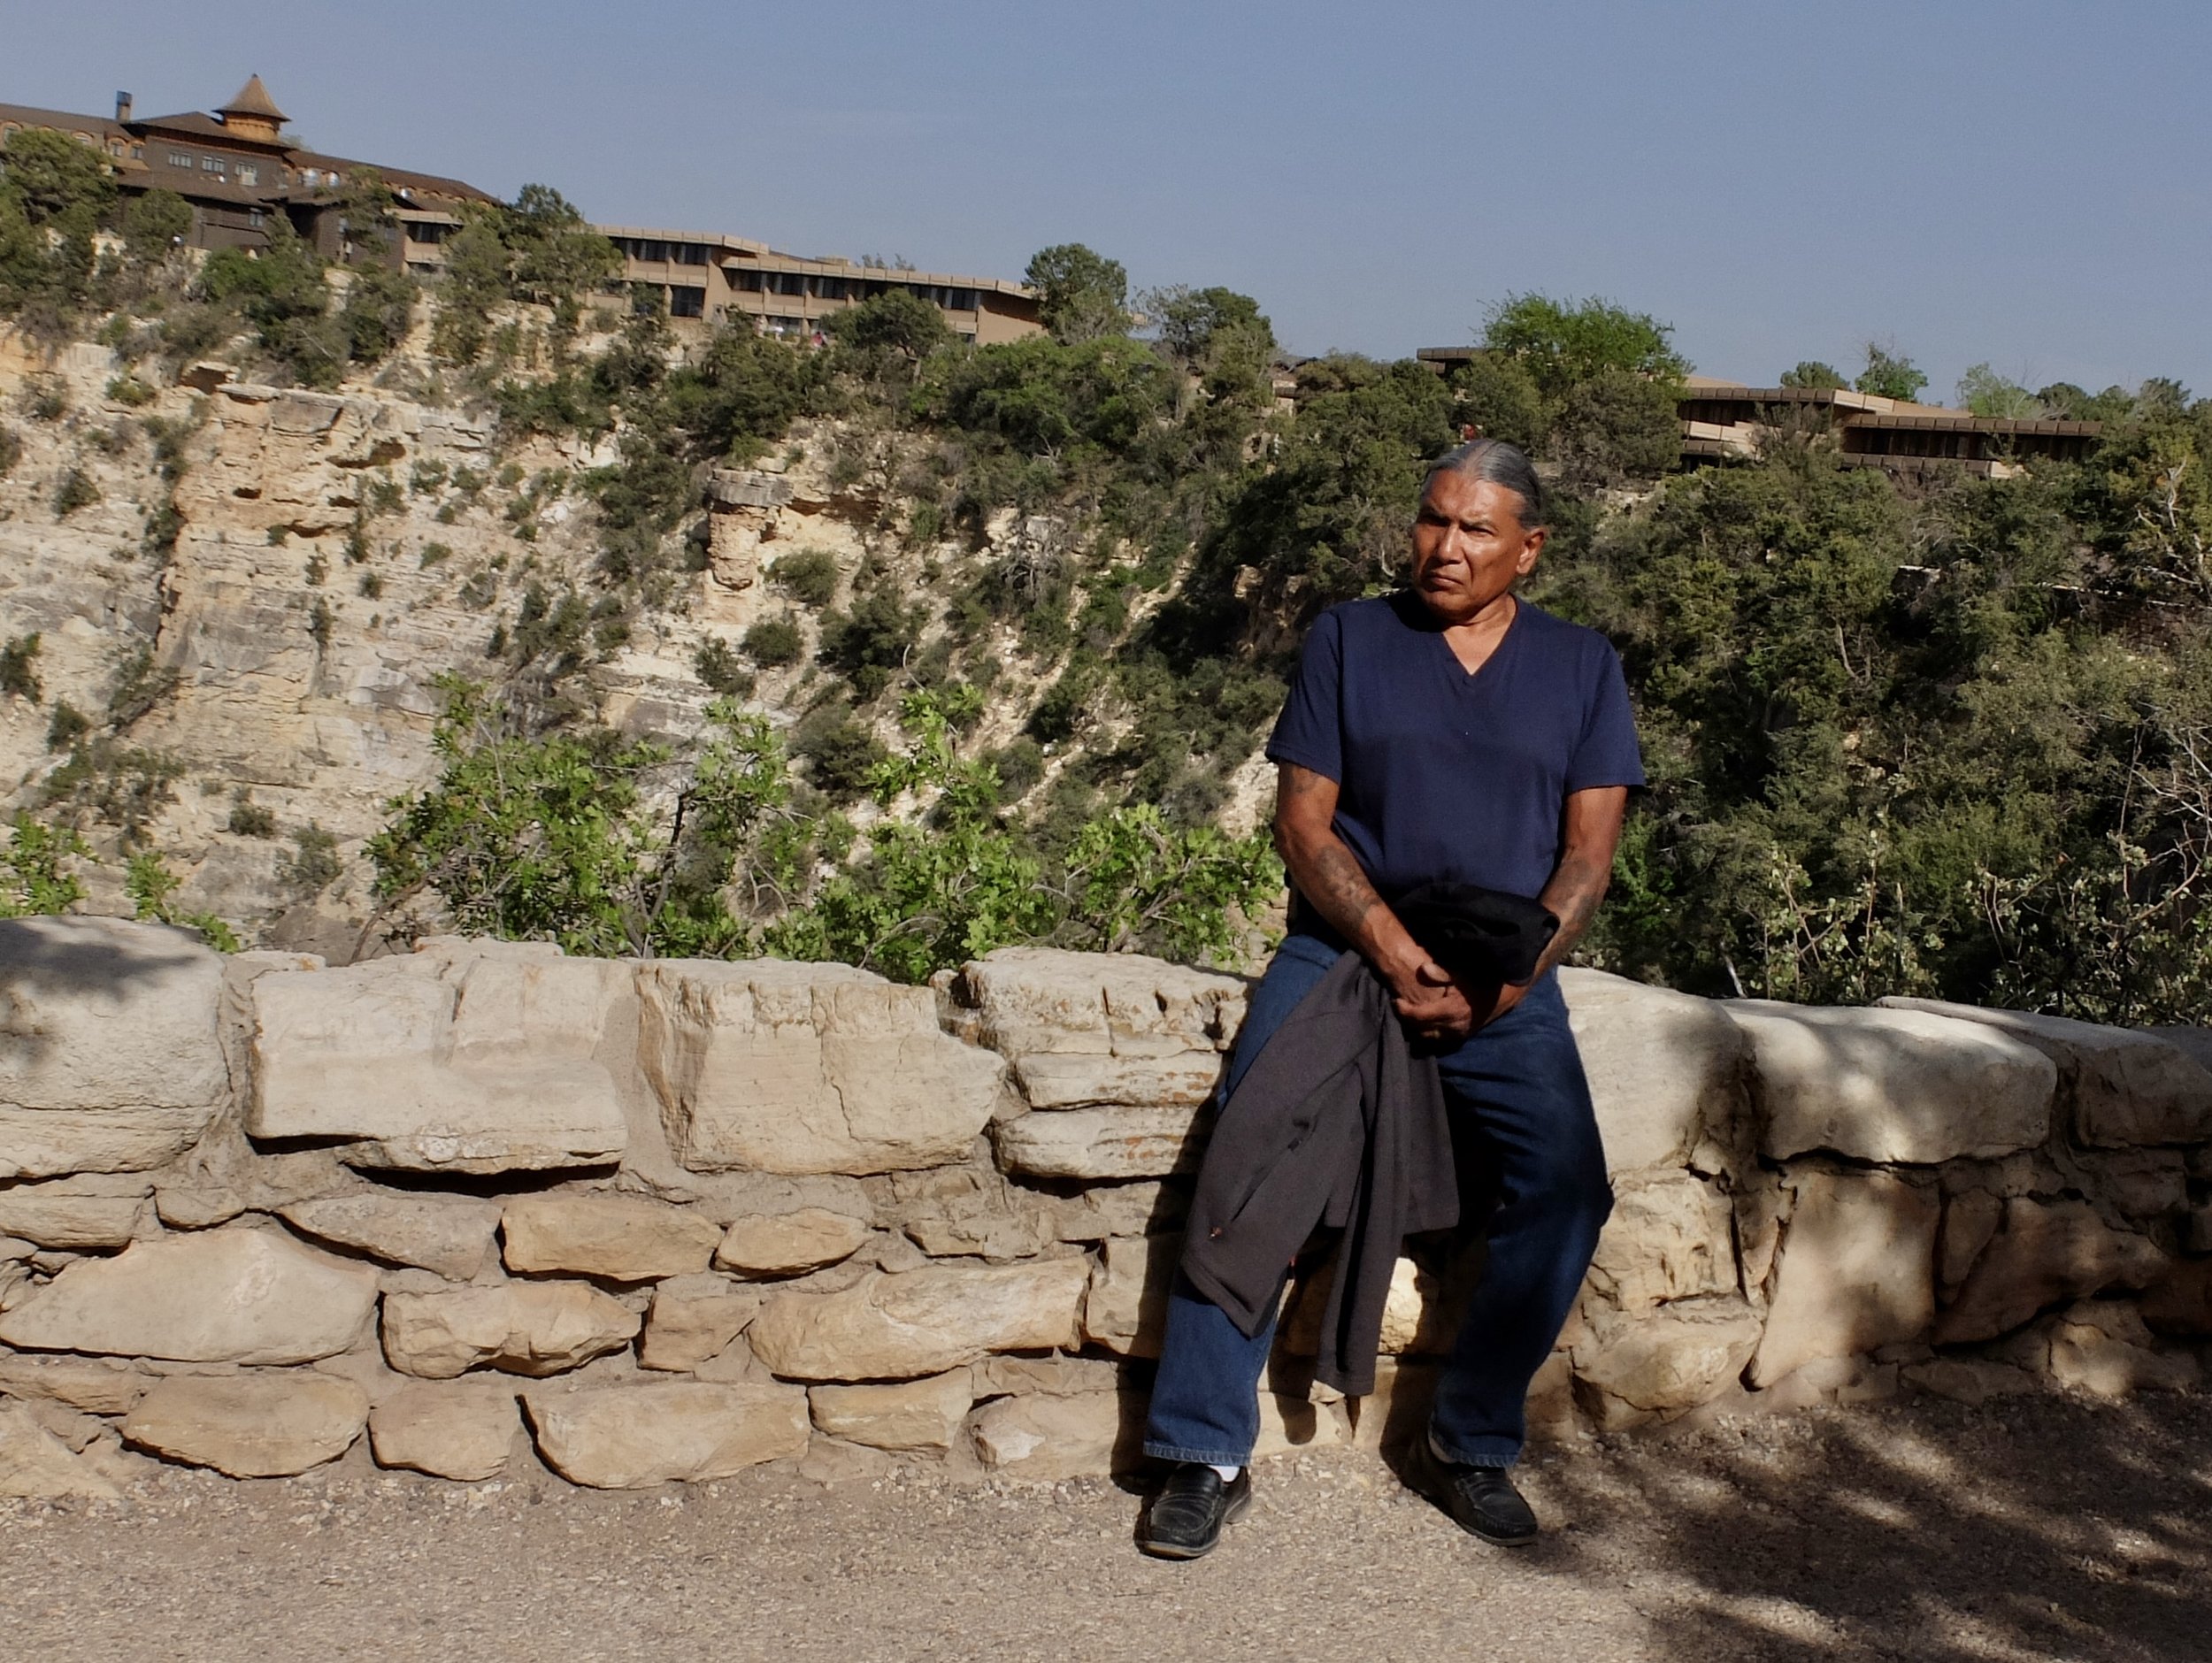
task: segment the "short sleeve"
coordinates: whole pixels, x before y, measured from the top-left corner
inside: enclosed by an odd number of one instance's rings
[[[1599,662],[1584,729],[1567,770],[1565,788],[1568,793],[1606,786],[1642,786],[1646,782],[1634,723],[1633,711],[1617,652],[1601,638],[1595,648]]]
[[[1342,671],[1342,625],[1336,612],[1332,609],[1316,622],[1304,646],[1286,702],[1269,740],[1266,754],[1271,761],[1303,767],[1339,783],[1343,779],[1340,689]]]

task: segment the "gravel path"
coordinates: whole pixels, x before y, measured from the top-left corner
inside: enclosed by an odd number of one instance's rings
[[[1935,1401],[1734,1423],[1668,1439],[1613,1440],[1529,1462],[1525,1485],[1553,1529],[1536,1549],[1505,1554],[1465,1539],[1370,1457],[1348,1452],[1282,1458],[1261,1467],[1258,1505],[1210,1560],[1179,1567],[1141,1559],[1130,1545],[1137,1499],[1102,1480],[1043,1489],[895,1477],[825,1486],[770,1472],[690,1491],[623,1495],[575,1491],[545,1478],[465,1488],[346,1463],[299,1479],[244,1484],[150,1466],[132,1502],[89,1507],[0,1502],[0,1654],[12,1660],[385,1659],[729,1660],[1218,1659],[1726,1663],[1732,1659],[2207,1659],[2212,1647],[2212,1397],[2191,1394],[2102,1406],[2050,1396],[1967,1409]]]

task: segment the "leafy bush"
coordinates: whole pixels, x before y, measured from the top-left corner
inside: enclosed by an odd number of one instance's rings
[[[56,516],[64,518],[81,509],[96,504],[103,500],[101,492],[88,472],[80,466],[73,466],[64,475],[57,489],[53,504]]]
[[[748,656],[764,668],[779,668],[797,662],[804,648],[803,635],[795,620],[785,617],[761,620],[749,628],[741,645]]]
[[[41,634],[35,632],[9,639],[0,648],[0,694],[22,699],[35,706],[42,699],[42,685],[35,666],[41,646]]]
[[[726,642],[718,638],[710,638],[701,644],[695,655],[695,670],[703,685],[719,695],[733,698],[750,698],[756,687],[756,677],[745,669]]]
[[[769,583],[805,605],[818,608],[826,606],[835,596],[839,573],[834,557],[825,550],[809,549],[782,556],[768,567],[765,574]]]
[[[253,802],[250,793],[242,792],[235,798],[227,822],[227,829],[233,834],[266,840],[277,836],[278,825],[274,812],[266,807]]]

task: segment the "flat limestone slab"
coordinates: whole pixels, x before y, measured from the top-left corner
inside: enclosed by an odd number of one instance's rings
[[[541,1453],[553,1468],[574,1483],[596,1488],[634,1489],[671,1482],[702,1482],[729,1476],[747,1467],[804,1452],[810,1436],[806,1391],[800,1387],[770,1383],[721,1384],[669,1381],[565,1391],[533,1391],[525,1400]]]
[[[150,1391],[122,1424],[125,1440],[188,1464],[212,1468],[236,1478],[295,1475],[338,1458],[359,1437],[371,1407],[365,1391],[351,1381],[310,1371],[224,1376],[172,1376]]]
[[[1004,1069],[1000,1058],[942,1031],[931,990],[902,986],[848,966],[776,962],[659,961],[639,969],[640,1057],[679,1159],[692,1170],[862,1175],[941,1165],[962,1160],[1001,1100]]]
[[[842,1292],[826,1294],[798,1290],[770,1294],[747,1332],[754,1353],[772,1372],[788,1378],[823,1382],[902,1379],[944,1372],[1000,1351],[1048,1350],[1073,1345],[1078,1307],[1089,1277],[1087,1258],[1071,1257],[995,1268],[933,1266],[897,1273],[873,1273]]]
[[[165,926],[98,917],[47,916],[0,920],[0,1179],[150,1169],[173,1159],[198,1140],[227,1096],[228,1080],[217,1024],[223,975],[220,958],[194,934]]]
[[[2058,1070],[2042,1051],[1991,1026],[1919,1009],[1819,1008],[1763,1000],[1735,1000],[1723,1007],[1752,1039],[1762,1152],[1778,1160],[1822,1148],[1880,1164],[1934,1164],[1957,1158],[1993,1158],[2039,1145],[2048,1137]]]
[[[1204,1133],[1211,1121],[1205,1109],[1195,1107],[1115,1106],[1033,1113],[994,1125],[991,1135],[1000,1166],[1009,1172],[1033,1177],[1087,1180],[1120,1180],[1162,1176],[1196,1170],[1204,1149]]]
[[[185,1236],[137,1241],[115,1258],[81,1260],[65,1267],[48,1287],[0,1317],[0,1343],[27,1350],[64,1351],[186,1361],[289,1365],[346,1352],[364,1332],[378,1301],[378,1276],[373,1268],[320,1253],[273,1230],[233,1227]]]
[[[979,1015],[981,1041],[1009,1057],[1026,1059],[1033,1054],[1079,1054],[1128,1059],[1230,1048],[1241,1022],[1248,985],[1243,979],[1133,954],[1099,954],[1039,947],[1007,947],[964,965],[955,984],[955,996]]]
[[[429,951],[337,969],[262,977],[252,985],[254,1092],[245,1120],[252,1137],[359,1139],[344,1155],[355,1166],[470,1173],[554,1169],[614,1161],[627,1143],[622,1107],[611,1073],[595,1057],[610,1009],[628,973],[626,966],[489,942],[472,951]]]
[[[1569,967],[1559,971],[1559,982],[1595,1107],[1610,1173],[1680,1164],[1709,1127],[1719,1128],[1740,1113],[1747,1100],[1749,1045],[1716,1002],[1589,969]]]
[[[2049,1055],[2061,1072],[2062,1093],[2070,1100],[2075,1133],[2083,1143],[2098,1147],[2186,1143],[2212,1138],[2212,1069],[2191,1040],[2176,1045],[2162,1035],[2101,1026],[2070,1018],[1894,997],[1878,1001],[1884,1008],[1918,1010],[1985,1025],[2019,1039]]]

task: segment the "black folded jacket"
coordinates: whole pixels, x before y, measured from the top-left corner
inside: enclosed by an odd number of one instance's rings
[[[1533,977],[1539,959],[1559,927],[1558,918],[1535,900],[1475,885],[1440,881],[1421,885],[1391,903],[1393,910],[1417,942],[1458,980],[1473,985],[1525,985]]]

